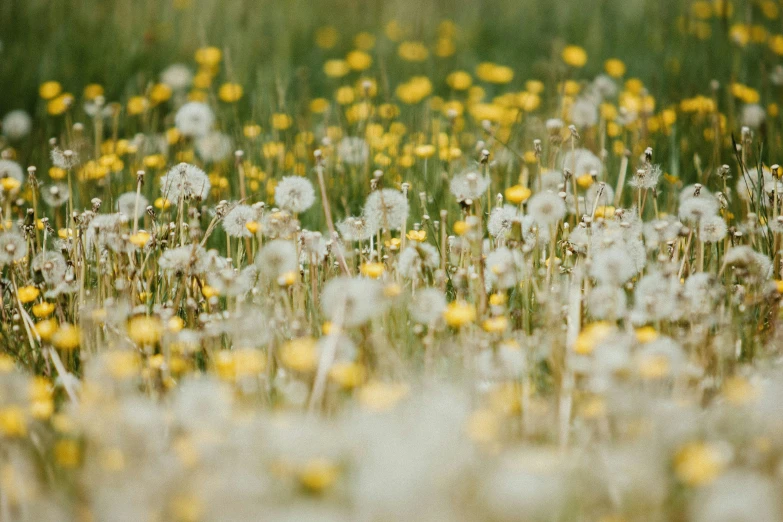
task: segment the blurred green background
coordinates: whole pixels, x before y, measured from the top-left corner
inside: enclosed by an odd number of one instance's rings
[[[46,80],[58,80],[66,90],[78,94],[85,84],[96,81],[105,87],[107,100],[118,100],[143,91],[165,66],[174,62],[192,62],[195,49],[210,44],[225,50],[229,75],[258,96],[273,96],[279,88],[304,82],[317,93],[325,79],[317,73],[326,57],[341,57],[352,48],[352,36],[363,30],[379,35],[374,53],[386,69],[404,65],[412,73],[463,68],[470,70],[480,61],[489,60],[511,66],[516,72],[515,83],[547,74],[547,63],[565,43],[583,45],[590,57],[585,74],[599,73],[605,58],[618,57],[627,62],[629,75],[642,78],[659,101],[707,91],[710,79],[741,81],[761,88],[762,73],[774,65],[765,46],[732,47],[727,36],[732,23],[769,23],[771,31],[780,32],[780,19],[770,21],[761,16],[763,1],[732,2],[726,13],[720,13],[724,0],[713,1],[713,16],[703,24],[710,25],[708,38],[692,36],[693,2],[681,0],[491,0],[458,2],[451,0],[46,0],[3,0],[0,4],[0,93],[0,115],[18,107],[32,110],[37,102],[37,85]],[[456,54],[446,59],[431,58],[423,64],[396,64],[393,43],[382,36],[387,23],[396,19],[408,38],[433,43],[440,20],[453,20],[458,26]],[[330,25],[338,29],[340,37],[334,48],[323,50],[314,44],[316,30]],[[737,53],[751,54],[739,61]]]

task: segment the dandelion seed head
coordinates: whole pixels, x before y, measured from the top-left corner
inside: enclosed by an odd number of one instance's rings
[[[398,230],[404,227],[407,221],[409,210],[409,202],[402,192],[392,189],[387,188],[374,191],[368,196],[364,206],[363,213],[364,220],[370,230],[376,231],[381,229],[392,230]]]
[[[208,177],[204,171],[194,165],[183,162],[171,168],[161,179],[161,194],[170,201],[176,203],[182,199],[188,199],[205,200],[208,196],[211,185]]]
[[[1,131],[9,140],[16,141],[21,140],[29,134],[32,128],[32,119],[26,111],[22,110],[14,110],[9,112],[3,117]]]
[[[227,235],[237,238],[242,238],[251,237],[253,233],[247,228],[248,223],[255,221],[257,218],[257,213],[251,206],[243,204],[236,204],[224,217],[221,224]]]
[[[446,307],[446,298],[442,291],[436,288],[426,288],[417,291],[409,306],[409,310],[413,319],[419,323],[428,325],[435,323],[442,318],[442,314]]]
[[[146,209],[149,204],[148,200],[143,195],[139,194],[137,203],[137,196],[135,192],[125,192],[117,198],[117,211],[131,219],[138,219],[144,216]]]
[[[206,103],[192,101],[184,104],[177,112],[175,118],[175,125],[182,135],[188,137],[199,137],[206,136],[210,131],[215,121],[215,117],[211,108]]]
[[[567,209],[565,202],[556,194],[552,192],[543,192],[533,195],[528,202],[528,214],[543,228],[547,228],[554,225],[565,217]]]
[[[315,192],[312,183],[306,178],[298,176],[288,176],[283,178],[275,187],[275,203],[282,208],[296,214],[301,213],[309,209],[315,203]]]

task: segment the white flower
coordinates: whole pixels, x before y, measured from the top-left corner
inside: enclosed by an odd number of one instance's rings
[[[590,291],[588,302],[588,309],[591,316],[595,319],[608,319],[612,320],[624,315],[626,308],[626,296],[624,290],[614,285],[598,285]]]
[[[180,199],[205,199],[208,195],[211,185],[208,177],[204,171],[197,167],[183,162],[171,168],[166,175],[161,178],[161,192],[164,197],[173,203],[178,203]]]
[[[215,162],[223,160],[230,156],[233,150],[233,143],[230,137],[221,132],[215,131],[199,137],[196,142],[196,148],[200,157],[207,162]]]
[[[704,488],[698,491],[692,506],[690,520],[697,522],[773,522],[781,520],[782,514],[777,484],[772,482],[767,478],[757,473],[738,469],[729,471]]]
[[[287,176],[282,178],[275,188],[275,203],[282,208],[296,214],[301,213],[309,209],[315,203],[315,192],[312,184],[307,178],[299,176]]]
[[[766,112],[764,108],[758,104],[746,104],[742,109],[741,118],[742,124],[753,129],[758,129],[764,122],[766,118]]]
[[[51,184],[43,186],[40,189],[41,197],[48,206],[55,208],[60,206],[67,202],[69,198],[69,193],[68,184],[56,182]]]
[[[715,215],[704,217],[700,222],[699,233],[699,238],[706,243],[715,243],[724,239],[727,234],[727,225],[722,217]]]
[[[679,287],[675,278],[665,276],[654,271],[644,276],[636,283],[634,293],[634,316],[635,322],[644,323],[651,321],[670,320],[675,319],[682,313],[675,295]]]
[[[276,239],[267,243],[261,250],[256,257],[254,261],[261,277],[267,281],[275,282],[281,276],[289,272],[298,271],[299,268],[297,254],[297,250],[294,244],[290,241],[280,239]]]
[[[0,234],[0,266],[9,264],[20,261],[25,258],[28,252],[28,248],[27,243],[22,235],[14,231],[10,231]]]
[[[586,203],[588,213],[592,212],[594,206],[609,206],[613,204],[614,196],[614,191],[612,187],[602,181],[598,183],[593,183],[587,190],[585,194],[585,205]],[[596,198],[598,199],[597,204],[596,203]]]
[[[604,284],[618,286],[622,285],[634,276],[637,272],[635,264],[633,260],[622,246],[615,245],[608,248],[600,249],[594,254],[590,267],[590,275],[597,280],[599,284]]]
[[[637,171],[629,182],[629,185],[635,188],[642,189],[652,189],[656,187],[662,173],[662,168],[658,165],[647,165]]]
[[[569,116],[572,123],[579,128],[591,127],[597,124],[598,120],[598,108],[593,102],[584,98],[581,98],[574,102],[569,111]]]
[[[337,144],[337,152],[340,159],[346,164],[352,166],[359,166],[364,164],[369,156],[369,147],[367,143],[364,139],[357,137],[345,137]]]
[[[514,220],[519,218],[519,211],[517,207],[510,205],[503,205],[505,206],[493,208],[488,221],[487,227],[489,234],[496,238],[503,236],[503,237],[511,231]]]
[[[523,261],[520,250],[511,250],[505,247],[501,247],[487,254],[485,265],[485,279],[488,288],[496,287],[498,289],[503,290],[514,287],[519,281],[519,277],[518,268],[522,265]]]
[[[747,171],[747,173],[740,175],[736,185],[737,195],[744,201],[755,200],[758,195],[759,183],[762,183],[762,189],[767,195],[772,195],[777,191],[779,198],[783,193],[783,182],[773,176],[770,169],[765,166],[762,169],[762,178],[759,180],[759,172],[757,168],[753,168]]]
[[[612,78],[605,74],[599,74],[594,80],[592,86],[595,92],[596,92],[604,99],[614,98],[617,94],[618,90],[617,83]]]
[[[124,222],[127,220],[127,216],[117,213],[111,214],[101,214],[94,217],[89,223],[85,237],[85,247],[91,256],[95,248],[100,249],[108,245],[116,239]]]
[[[399,273],[405,278],[414,279],[422,277],[427,269],[433,270],[439,266],[440,258],[437,249],[432,245],[425,243],[419,243],[407,247],[402,251],[399,257],[397,267]]]
[[[444,293],[436,288],[426,288],[416,292],[409,306],[409,310],[413,319],[417,322],[424,324],[432,324],[440,319],[447,303]]]
[[[185,246],[169,249],[162,254],[159,261],[159,268],[170,275],[175,275],[195,273],[203,272],[202,259],[206,254],[205,249],[198,245],[185,245]]]
[[[58,252],[48,251],[42,252],[35,256],[31,262],[31,268],[33,272],[40,272],[45,282],[49,284],[53,284],[60,283],[65,275],[67,268],[67,264],[63,255]]]
[[[706,218],[716,215],[718,211],[719,207],[717,202],[713,196],[708,194],[697,197],[688,198],[680,204],[679,211],[679,218],[685,222],[697,223]]]
[[[207,104],[200,102],[188,102],[181,107],[177,112],[175,118],[175,125],[182,135],[190,137],[198,137],[205,136],[211,129],[215,119],[213,111]]]
[[[14,110],[4,115],[2,122],[2,133],[8,138],[13,141],[22,139],[30,133],[32,126],[32,120],[28,113],[23,110]]]
[[[266,236],[273,239],[277,238],[290,239],[299,230],[300,222],[289,212],[284,210],[274,212],[266,213],[263,217],[261,224],[262,233]]]
[[[599,157],[587,149],[581,148],[573,150],[573,152],[569,150],[563,157],[563,170],[568,169],[574,176],[578,177],[585,174],[600,173],[602,170],[602,163]]]
[[[374,234],[363,217],[347,217],[336,225],[340,233],[345,241],[362,241],[367,240]]]
[[[564,122],[558,118],[549,118],[545,123],[546,128],[549,133],[552,134],[560,132],[564,126]]]
[[[374,232],[380,229],[397,230],[405,227],[407,221],[409,210],[409,204],[407,199],[402,192],[392,189],[386,189],[376,190],[369,195],[365,203],[363,214],[368,227]]]
[[[535,195],[528,201],[528,214],[542,227],[546,228],[556,223],[565,217],[567,209],[564,201],[556,194],[552,192],[543,192]]]
[[[117,202],[117,209],[119,213],[123,214],[131,219],[138,219],[143,216],[149,203],[147,199],[143,195],[139,194],[137,204],[137,196],[135,192],[126,192],[118,197]]]
[[[63,169],[68,170],[78,165],[79,161],[78,154],[72,150],[68,150],[64,151],[56,147],[51,150],[50,156],[51,154],[52,163],[57,167]]]
[[[450,181],[450,191],[456,198],[458,202],[464,202],[467,200],[477,200],[486,192],[490,184],[490,179],[484,176],[479,173],[470,171],[456,176]]]
[[[0,179],[7,178],[12,178],[22,183],[24,182],[24,173],[22,167],[17,163],[13,161],[4,159],[0,159]]]
[[[163,70],[160,76],[161,82],[167,85],[176,91],[183,90],[190,86],[193,79],[193,74],[188,66],[179,63],[175,63]]]
[[[222,226],[227,235],[234,237],[250,237],[252,234],[247,227],[248,223],[257,219],[257,213],[251,206],[242,204],[237,204],[226,214],[222,221]]]
[[[348,327],[359,326],[384,311],[382,286],[378,281],[364,278],[353,278],[345,276],[340,276],[332,279],[326,284],[322,292],[321,305],[323,312],[332,323]]]

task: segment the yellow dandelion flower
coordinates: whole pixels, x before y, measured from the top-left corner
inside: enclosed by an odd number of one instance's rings
[[[360,271],[362,275],[375,279],[381,277],[385,270],[385,264],[378,262],[371,263],[363,263],[360,267]]]
[[[474,321],[475,321],[477,313],[475,306],[464,301],[454,301],[447,306],[443,313],[444,320],[450,327],[459,328]]]
[[[318,362],[318,357],[317,344],[315,339],[311,337],[301,337],[290,341],[286,343],[281,347],[280,354],[281,363],[286,367],[292,370],[302,373],[309,373],[316,369]]]
[[[243,94],[243,87],[236,83],[224,83],[219,89],[218,93],[218,97],[224,102],[229,103],[234,103],[238,101],[242,98]]]
[[[56,81],[48,81],[41,84],[39,88],[39,96],[45,100],[50,100],[54,98],[59,95],[62,91],[62,87],[60,83]]]
[[[563,49],[561,56],[562,60],[568,65],[572,67],[579,68],[583,67],[587,62],[588,56],[584,48],[574,45],[569,45]]]

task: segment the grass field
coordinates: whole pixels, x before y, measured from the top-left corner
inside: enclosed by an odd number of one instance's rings
[[[783,519],[783,430],[781,348],[783,344],[783,170],[778,166],[783,148],[783,4],[775,0],[477,1],[3,0],[0,14],[0,522],[13,521],[523,521],[775,521]]]

